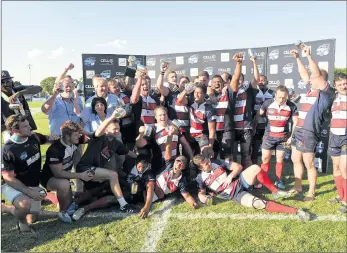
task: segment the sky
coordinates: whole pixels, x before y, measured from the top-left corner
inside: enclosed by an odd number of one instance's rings
[[[142,54],[146,55],[242,48],[262,47],[289,44],[298,40],[307,41],[336,38],[335,67],[346,67],[346,2],[324,2],[320,1],[294,2],[233,2],[207,2],[161,2],[157,1],[147,2],[88,1],[62,2],[39,1],[11,2],[2,1],[1,44],[2,69],[8,70],[15,80],[25,84],[38,84],[46,77],[59,75],[71,61],[76,67],[69,73],[76,79],[82,78],[82,53],[132,54]],[[28,64],[31,64],[31,79]]]

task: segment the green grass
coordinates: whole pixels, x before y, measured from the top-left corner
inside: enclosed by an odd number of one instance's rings
[[[163,252],[168,252],[172,251],[179,252],[270,252],[343,252],[346,248],[346,224],[342,223],[326,222],[304,224],[300,221],[292,220],[267,221],[249,220],[233,220],[223,219],[209,220],[205,219],[187,220],[179,220],[170,218],[167,227],[158,244],[156,250]]]
[[[189,251],[220,252],[232,251],[255,252],[275,251],[280,252],[346,252],[347,227],[345,222],[321,221],[305,223],[295,220],[246,220],[212,219],[181,220],[171,217],[157,245],[156,250],[166,252],[172,251],[179,252]],[[36,222],[33,226],[37,232],[37,236],[29,235],[22,235],[17,231],[15,220],[11,215],[3,214],[1,225],[1,251],[61,252],[89,251],[108,252],[139,252],[154,220],[153,215],[144,220],[134,216],[122,219],[116,218],[91,218],[84,217],[78,222],[71,224],[64,224],[56,218],[50,218]],[[304,208],[317,215],[340,215],[336,212],[339,205],[328,204],[327,199],[337,196],[332,175],[331,162],[330,163],[328,174],[319,174],[317,182],[317,193],[316,200],[309,204],[298,199],[288,199],[279,202],[288,205]],[[181,201],[173,207],[172,213],[200,214],[215,213],[233,214],[232,213],[263,214],[267,212],[242,207],[231,201],[225,201],[217,199],[215,205],[208,207],[200,205],[199,209],[194,210],[186,203]],[[39,112],[34,117],[38,128],[37,132],[49,134],[47,115]],[[292,164],[288,160],[285,164],[284,173],[284,182],[288,190],[294,183]],[[269,191],[262,189],[253,193],[271,199]],[[163,203],[155,203],[151,209],[152,213],[159,210],[163,207]],[[43,163],[48,145],[42,145],[41,150]],[[303,182],[305,193],[309,189],[306,175]],[[57,211],[56,206],[48,205],[43,208],[52,211]],[[274,178],[274,165],[273,160],[269,177]],[[40,107],[43,102],[34,102],[33,106]],[[103,211],[118,209],[118,207],[112,207]]]
[[[41,107],[43,103],[43,101],[30,101],[28,102],[29,108],[41,108]]]

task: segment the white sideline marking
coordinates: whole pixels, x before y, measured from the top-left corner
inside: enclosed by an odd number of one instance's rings
[[[226,214],[218,213],[198,214],[176,213],[170,215],[170,217],[181,219],[225,219],[242,220],[246,219],[257,220],[300,220],[299,216],[294,215],[290,215],[258,214]],[[308,222],[321,221],[347,221],[347,217],[346,216],[338,215],[318,215],[312,220]]]
[[[166,209],[161,215],[154,215],[155,217],[151,227],[150,228],[146,237],[145,242],[140,251],[141,252],[155,252],[155,250],[157,243],[161,237],[162,234],[166,227],[170,213],[172,209],[171,208],[173,205],[175,201],[174,199],[169,199],[166,201],[164,201],[164,205],[161,209],[161,210]]]

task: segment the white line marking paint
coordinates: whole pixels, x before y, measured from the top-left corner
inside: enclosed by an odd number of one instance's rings
[[[145,242],[140,251],[141,252],[155,252],[155,250],[157,243],[160,239],[166,227],[170,213],[172,209],[171,209],[175,201],[174,199],[169,199],[164,202],[164,206],[162,208],[163,213],[158,215],[154,213],[154,220],[148,232]],[[161,211],[156,211],[159,212]]]
[[[225,214],[219,213],[197,214],[179,213],[175,213],[170,215],[170,219],[172,216],[173,218],[182,219],[224,219],[243,220],[247,219],[254,220],[300,220],[298,216],[294,215],[267,214]],[[318,215],[312,220],[308,222],[321,221],[342,221],[346,222],[347,221],[347,217],[346,216],[338,215]]]

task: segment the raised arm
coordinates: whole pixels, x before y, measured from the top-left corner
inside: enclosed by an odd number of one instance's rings
[[[74,66],[71,62],[66,69],[65,67],[64,73],[63,71],[60,75],[58,75],[55,81],[55,83],[59,83],[66,75],[68,71],[73,69],[74,67]]]
[[[164,75],[168,68],[168,65],[162,65],[161,68],[161,73],[158,78],[156,84],[157,88],[163,96],[167,96],[169,93],[169,89],[163,85],[164,81]]]
[[[135,142],[136,147],[140,147],[139,148],[146,146],[144,145],[147,145],[147,140],[142,137],[144,137],[145,127],[146,126],[140,126],[139,131],[139,135],[136,139],[136,144]]]
[[[110,117],[105,119],[97,129],[94,134],[95,137],[99,137],[103,135],[105,131],[109,124],[117,118],[116,115],[117,115],[117,111],[115,110]]]
[[[139,75],[137,79],[136,83],[132,91],[132,96],[131,94],[130,100],[131,104],[136,104],[138,101],[140,96],[141,86],[144,76],[145,75]]]
[[[257,60],[256,56],[252,56],[251,59],[251,60],[253,63],[253,67],[254,79],[251,83],[252,87],[255,89],[257,89],[258,83],[260,80],[260,76],[256,60]]]
[[[43,105],[41,106],[41,110],[44,114],[48,114],[49,111],[52,107],[59,93],[59,84],[55,84],[55,89],[53,95],[45,101]]]
[[[309,74],[306,68],[302,62],[302,60],[301,60],[297,50],[291,50],[290,53],[295,57],[297,61],[298,69],[301,78],[307,85],[309,82]]]
[[[321,89],[321,90],[325,89],[326,85],[326,83],[325,79],[322,75],[320,70],[316,62],[314,61],[310,52],[310,48],[306,46],[302,49],[305,56],[306,55],[307,56],[311,72],[311,79],[310,77],[311,85],[312,89]]]
[[[186,89],[184,89],[177,97],[177,103],[179,103],[179,104],[184,106],[188,104],[188,100],[186,96],[188,93]]]
[[[242,54],[238,53],[234,55],[233,58],[236,62],[236,65],[234,73],[232,77],[232,79],[230,83],[230,86],[233,92],[237,92],[239,89],[239,85],[238,85],[241,74],[242,64],[243,57]]]
[[[74,113],[78,116],[80,116],[81,112],[80,107],[79,109],[78,96],[77,88],[76,87],[73,91],[74,101],[73,99],[74,106],[74,110],[73,108]]]

